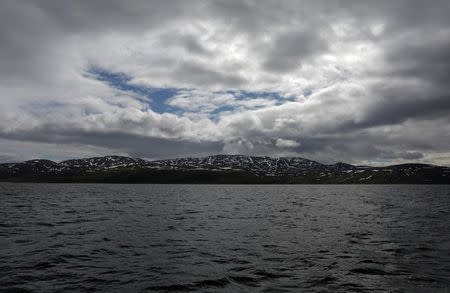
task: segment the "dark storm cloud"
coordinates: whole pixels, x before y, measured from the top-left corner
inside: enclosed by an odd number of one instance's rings
[[[393,77],[401,76],[426,80],[436,85],[437,87],[442,86],[450,88],[450,33],[448,32],[437,39],[429,39],[425,36],[419,40],[414,40],[410,43],[406,42],[388,51],[387,60],[391,66],[390,70]]]
[[[338,161],[356,164],[360,164],[368,158],[377,158],[376,164],[380,164],[384,165],[390,162],[396,162],[404,160],[409,161],[422,159],[424,156],[422,152],[414,151],[403,151],[398,148],[405,143],[402,141],[392,141],[388,142],[381,137],[365,134],[358,134],[352,133],[336,136],[312,136],[302,137],[301,145],[289,149],[285,149],[285,152],[281,153],[282,156],[290,156],[301,153],[304,157],[326,163],[334,163]],[[257,152],[273,156],[280,156],[279,150],[275,152],[271,145],[260,144],[251,149],[240,151],[244,154],[251,155]],[[424,151],[429,151],[435,148],[431,144],[427,146],[420,145]],[[446,149],[441,146],[441,149]]]
[[[221,72],[209,69],[207,65],[204,65],[196,63],[185,63],[177,67],[174,73],[175,78],[182,82],[187,80],[192,81],[199,84],[205,83],[209,84],[213,86],[218,84],[223,85],[227,88],[235,88],[245,83],[245,79],[237,74],[233,73]]]
[[[370,103],[367,110],[368,112],[364,120],[360,122],[360,127],[364,127],[386,125],[392,125],[400,123],[408,119],[437,119],[443,117],[447,117],[450,110],[450,93],[446,95],[440,95],[436,96],[431,92],[426,94],[426,96],[421,95],[419,96],[414,92],[405,90],[401,90],[397,89],[384,89],[376,91],[374,94],[384,95],[382,101],[378,101],[374,103]]]
[[[450,112],[450,40],[450,30],[443,35],[435,34],[424,36],[415,36],[421,38],[420,41],[408,39],[391,47],[386,47],[386,67],[381,70],[380,77],[387,77],[397,82],[393,83],[384,81],[376,84],[371,87],[373,99],[367,104],[367,114],[360,125],[366,127],[371,126],[399,124],[409,119],[438,119],[447,117]]]
[[[118,132],[111,132],[107,133],[101,132],[65,131],[41,128],[40,130],[31,132],[23,132],[6,135],[0,135],[0,139],[7,139],[16,141],[20,144],[21,141],[33,141],[41,143],[84,145],[83,144],[100,147],[107,149],[119,150],[134,157],[141,157],[158,159],[159,158],[170,158],[184,156],[202,156],[222,151],[223,144],[215,142],[207,142],[197,143],[189,141],[175,140],[155,138]],[[4,161],[11,160],[11,156],[5,156]]]
[[[179,45],[189,52],[189,53],[201,55],[209,55],[213,53],[206,48],[205,48],[202,43],[198,40],[196,36],[191,35],[187,34],[183,34],[175,37],[175,39],[173,34],[170,34],[166,36],[165,40],[163,40],[167,45],[174,44],[174,43]]]
[[[409,160],[415,160],[420,159],[424,157],[422,153],[420,152],[404,152],[401,157],[404,159]]]
[[[315,55],[322,53],[326,48],[327,45],[325,41],[321,39],[318,35],[313,32],[303,31],[296,32],[294,31],[281,34],[273,41],[272,46],[267,55],[267,59],[264,63],[264,68],[267,70],[277,72],[286,72],[300,67],[304,59],[308,59]]]
[[[193,7],[184,1],[171,0],[169,1],[153,1],[131,0],[126,2],[118,0],[98,0],[82,2],[74,0],[60,1],[43,0],[32,3],[37,7],[62,30],[66,33],[78,33],[83,32],[88,33],[126,31],[142,32],[150,25],[163,25],[167,22],[171,21],[175,18],[182,17],[184,13],[189,14],[193,13]]]
[[[51,28],[45,20],[45,13],[36,7],[20,1],[5,1],[1,3],[0,16],[0,56],[1,64],[0,75],[4,81],[11,82],[22,79],[37,79],[44,78],[40,71],[46,64],[46,60],[40,60],[34,57],[40,55],[46,50],[51,48],[45,48],[45,44],[50,43],[55,34],[55,29]]]

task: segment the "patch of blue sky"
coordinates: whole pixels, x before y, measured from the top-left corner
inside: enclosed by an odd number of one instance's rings
[[[104,69],[96,67],[91,67],[87,72],[96,79],[105,83],[114,88],[124,91],[129,91],[147,99],[145,102],[147,102],[152,110],[159,113],[167,113],[182,114],[184,111],[175,107],[171,106],[167,103],[168,100],[176,95],[181,91],[188,91],[193,89],[177,88],[162,88],[141,86],[130,83],[132,79],[131,77],[124,73],[108,71]],[[225,91],[216,91],[215,94],[221,94],[226,93],[231,94],[238,100],[248,100],[260,98],[271,100],[275,100],[277,104],[281,104],[286,101],[293,99],[291,96],[285,96],[277,92],[263,91],[230,90],[229,90]],[[212,116],[216,116],[222,112],[235,110],[236,105],[224,105],[217,108],[209,114]]]
[[[224,105],[215,109],[211,112],[209,113],[212,118],[217,117],[220,113],[225,112],[231,112],[236,110],[236,106],[234,105]]]
[[[140,96],[147,98],[146,102],[148,103],[153,111],[160,113],[174,112],[174,110],[171,106],[166,103],[166,101],[177,94],[182,89],[172,88],[165,88],[147,87],[139,85],[135,85],[130,82],[132,78],[124,73],[112,72],[100,68],[94,67],[87,71],[94,76],[98,80],[106,83],[110,86],[123,91],[127,91],[132,92]]]

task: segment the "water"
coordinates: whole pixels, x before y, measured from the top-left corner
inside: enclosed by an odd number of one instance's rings
[[[8,292],[291,292],[450,292],[450,188],[446,186],[322,186],[233,186],[211,185],[124,185],[80,184],[12,184],[2,183],[0,189],[0,288]]]

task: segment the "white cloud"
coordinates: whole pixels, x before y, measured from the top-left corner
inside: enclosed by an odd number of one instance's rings
[[[236,103],[235,102],[236,100],[232,94],[222,93],[216,94],[211,92],[196,90],[191,91],[185,90],[180,92],[173,97],[168,100],[167,104],[174,107],[188,111],[193,112],[208,113],[213,111],[221,107]]]
[[[301,145],[300,143],[294,140],[293,140],[278,138],[276,141],[275,146],[279,148],[292,148],[297,147]]]
[[[325,160],[335,157],[361,162],[380,160],[392,161],[412,154],[423,153],[423,160],[448,162],[445,146],[449,138],[442,130],[447,130],[450,90],[448,86],[448,34],[450,30],[448,1],[425,6],[421,1],[401,2],[367,1],[355,2],[304,1],[301,6],[295,1],[197,1],[151,2],[134,0],[126,4],[120,1],[87,3],[42,1],[38,3],[9,1],[0,4],[0,137],[11,140],[72,144],[75,132],[80,144],[97,147],[119,153],[148,149],[148,156],[160,155],[161,140],[180,145],[179,155],[197,153],[194,147],[209,146],[204,150],[279,155],[301,146],[302,155]],[[88,71],[93,67],[126,74],[134,86],[179,88],[179,93],[165,102],[174,110],[159,114],[146,102],[146,98],[130,91],[121,90],[98,80]],[[128,134],[142,143],[142,137],[160,144],[140,146],[130,144],[124,147],[123,142],[113,138]],[[421,10],[421,22],[409,15]],[[46,157],[45,148],[29,146]],[[106,142],[95,139],[102,134],[112,138]],[[278,93],[272,96],[262,94],[268,92]]]

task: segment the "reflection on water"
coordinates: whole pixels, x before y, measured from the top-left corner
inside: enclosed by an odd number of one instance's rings
[[[108,292],[374,292],[450,292],[450,186],[321,186],[233,186],[211,185],[115,185],[71,184],[0,184],[0,287],[5,290],[19,289],[23,292],[101,291]]]

